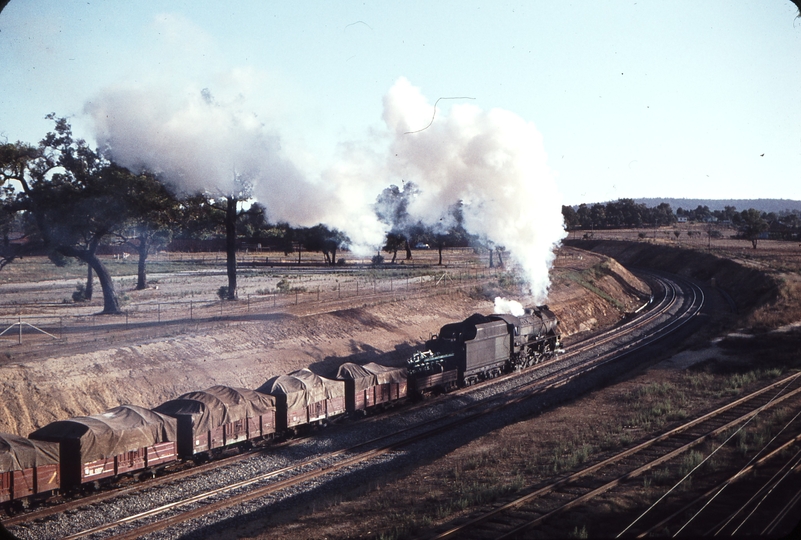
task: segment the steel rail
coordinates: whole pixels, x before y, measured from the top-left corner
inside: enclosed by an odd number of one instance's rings
[[[440,540],[451,537],[469,528],[509,510],[578,480],[603,468],[681,433],[747,402],[757,398],[770,391],[785,384],[797,374],[782,380],[775,382],[679,426],[601,461],[519,498],[471,520],[468,522],[448,530],[434,537],[433,540]],[[801,393],[801,387],[794,392]],[[734,422],[740,421],[739,417]],[[728,428],[728,424],[724,427]]]
[[[706,491],[674,512],[657,523],[638,533],[636,538],[643,538],[656,531],[663,528],[674,519],[682,514],[700,502],[713,495],[728,485],[742,478],[753,471],[758,467],[766,463],[797,443],[801,442],[801,435],[797,435],[795,438],[791,439],[753,463],[749,465],[727,479]],[[720,532],[720,528],[727,523],[721,522],[716,525],[707,531],[703,536],[716,536]],[[741,508],[734,513],[740,513]]]
[[[642,531],[637,534],[636,538],[643,538],[654,532],[663,528],[674,519],[682,514],[694,506],[710,497],[728,485],[738,480],[782,453],[786,449],[801,441],[801,434],[784,443],[758,460],[739,471],[724,481],[709,489],[701,495],[697,497],[657,523]],[[706,532],[705,536],[718,535],[715,531],[726,523],[719,523]],[[743,509],[739,508],[734,514],[735,515]]]
[[[607,466],[612,465],[626,458],[688,430],[747,402],[757,398],[798,376],[794,375],[758,390],[658,436],[648,440],[541,488],[529,493],[458,526],[432,537],[436,540],[454,537],[483,522],[487,521],[524,504],[574,482]],[[524,524],[514,531],[516,534],[527,528],[535,526],[555,514],[573,507],[594,497],[614,487],[623,481],[636,476],[675,457],[712,437],[729,429],[759,413],[757,408],[723,425],[668,453],[663,455],[625,475],[621,476],[591,492],[571,501],[547,514]],[[771,403],[771,407],[801,393],[801,388],[797,388],[792,393],[775,400]],[[652,532],[659,527],[655,527],[645,532]]]

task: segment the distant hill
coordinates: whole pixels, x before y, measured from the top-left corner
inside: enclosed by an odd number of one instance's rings
[[[801,211],[801,201],[786,199],[705,199],[661,198],[643,198],[639,199],[634,199],[636,203],[643,203],[648,207],[654,207],[664,202],[669,204],[674,212],[679,208],[686,210],[692,210],[699,206],[706,206],[712,211],[719,210],[723,210],[725,206],[733,206],[739,211],[753,208],[763,212],[779,212],[785,210],[796,210]]]

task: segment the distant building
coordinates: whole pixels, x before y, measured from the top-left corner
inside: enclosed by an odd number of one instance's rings
[[[677,222],[680,223],[686,223],[688,220],[689,219],[685,216],[681,216],[677,217]]]

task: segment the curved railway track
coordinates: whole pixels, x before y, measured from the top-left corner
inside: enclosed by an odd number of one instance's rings
[[[670,334],[689,322],[700,310],[703,304],[703,292],[687,281],[679,285],[670,279],[650,274],[646,276],[661,293],[650,309],[616,328],[571,346],[557,361],[540,364],[520,374],[510,374],[474,387],[462,389],[437,399],[429,401],[420,406],[429,407],[434,403],[442,402],[518,378],[527,380],[512,390],[479,400],[471,405],[345,449],[314,456],[310,459],[259,476],[194,495],[80,531],[70,533],[66,538],[81,538],[108,533],[117,538],[135,538],[154,531],[161,530],[211,512],[241,504],[375,459],[425,439],[488,416],[561,386]],[[77,507],[149,487],[158,481],[171,482],[177,478],[171,475],[120,491],[72,502]],[[9,526],[45,517],[40,511],[5,522]],[[184,473],[188,475],[201,474],[206,468],[200,468]],[[55,511],[64,512],[66,507],[62,505]],[[220,461],[206,467],[221,466]],[[395,414],[406,414],[407,409]]]

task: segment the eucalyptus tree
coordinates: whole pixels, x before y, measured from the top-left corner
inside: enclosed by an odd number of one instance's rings
[[[64,257],[71,257],[82,261],[97,275],[104,297],[103,314],[115,314],[120,312],[119,300],[109,272],[97,255],[97,248],[105,238],[111,235],[132,217],[134,209],[131,203],[135,194],[131,187],[135,175],[104,158],[83,140],[74,138],[69,124],[65,118],[57,118],[52,114],[46,118],[55,121],[55,128],[36,146],[19,142],[3,144],[0,150],[0,184],[3,188],[3,207],[6,214],[26,213],[37,230],[24,249],[5,254],[4,264],[27,251],[43,249],[50,253],[51,259],[57,263]]]
[[[330,265],[336,265],[336,254],[338,250],[347,248],[350,241],[346,234],[335,228],[330,228],[323,224],[320,224],[303,230],[303,235],[304,239],[303,243],[307,251],[319,251],[323,253],[326,263]]]
[[[758,241],[761,235],[769,229],[769,224],[763,217],[762,213],[758,210],[751,208],[740,212],[740,230],[742,234],[747,240],[751,241],[753,249],[757,249]]]
[[[202,232],[218,232],[221,228],[225,239],[226,259],[226,272],[228,280],[225,296],[226,300],[237,300],[237,273],[238,221],[246,216],[251,216],[264,213],[264,207],[253,203],[250,184],[236,177],[232,189],[225,193],[221,192],[214,193],[206,192],[195,193],[182,199],[183,226],[185,230],[190,231],[194,234]]]
[[[121,243],[130,247],[137,252],[138,257],[136,290],[147,289],[147,257],[155,249],[165,246],[171,241],[176,224],[179,218],[180,203],[167,186],[148,170],[132,176],[128,190],[129,219],[115,234]]]

